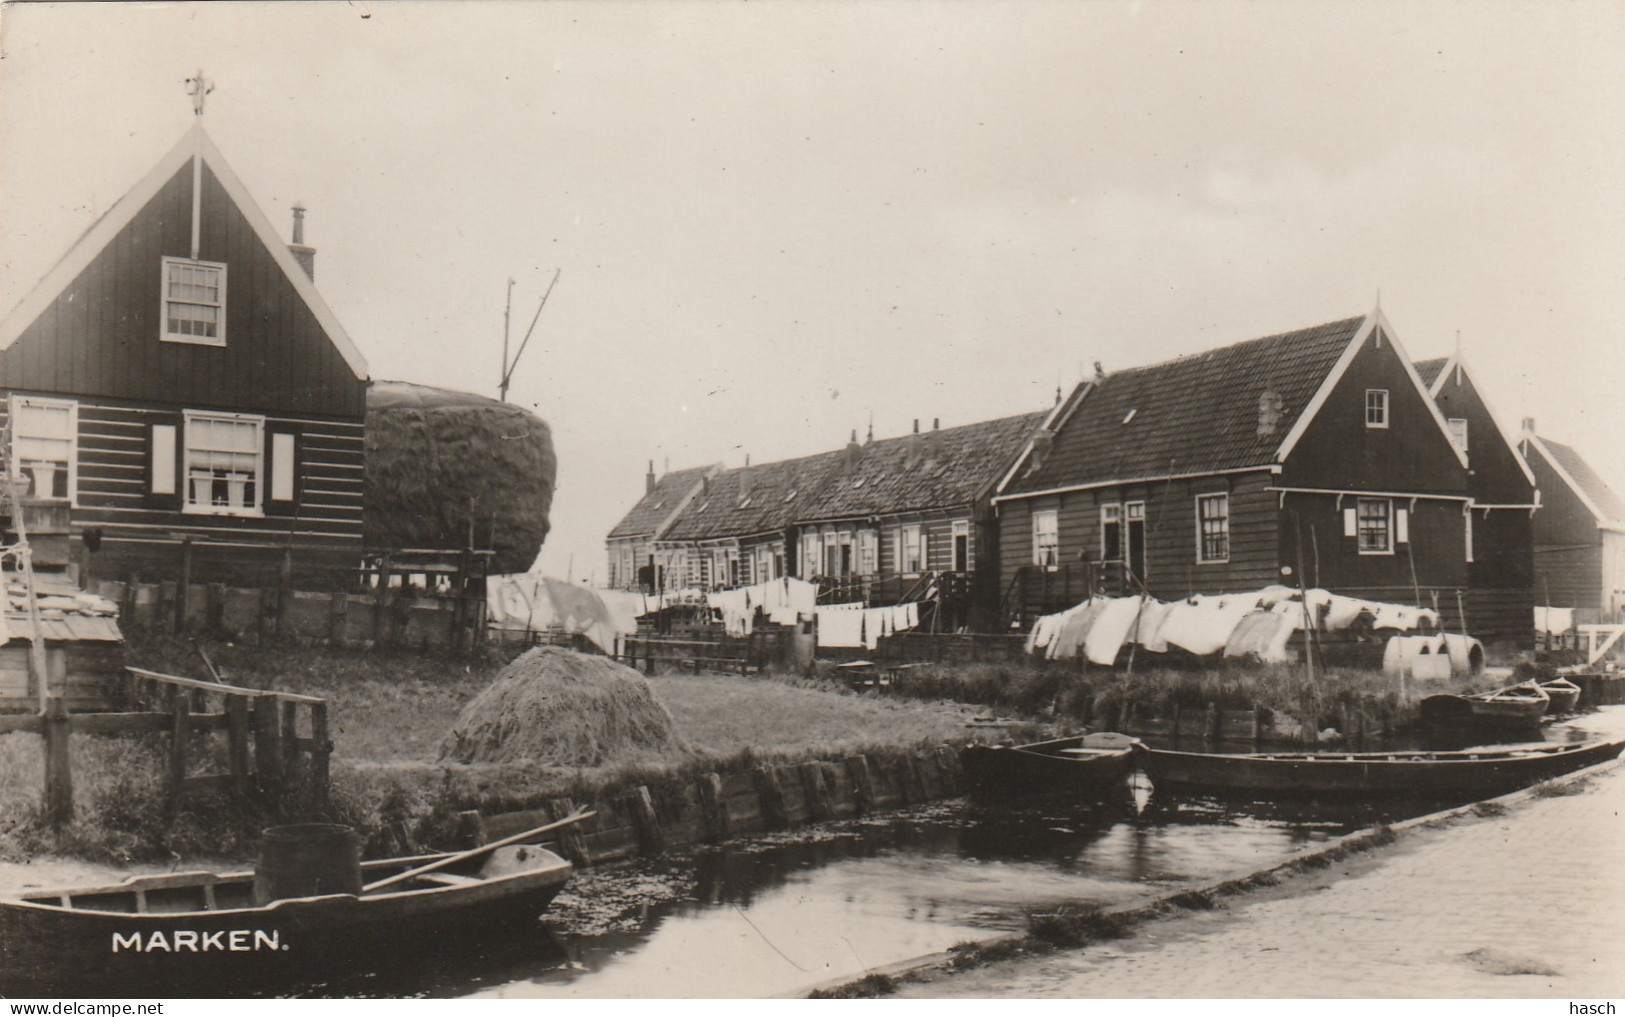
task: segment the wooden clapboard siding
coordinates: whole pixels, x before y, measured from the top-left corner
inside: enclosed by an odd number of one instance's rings
[[[200,259],[227,264],[226,347],[160,341],[162,257],[190,255],[191,168],[182,167],[0,357],[0,386],[77,397],[106,397],[150,405],[184,406],[191,409],[319,416],[360,421],[365,413],[365,380],[357,377],[207,165],[204,170]]]
[[[1406,499],[1393,499],[1393,508],[1410,510],[1408,543],[1395,543],[1392,554],[1359,554],[1357,537],[1344,535],[1343,511],[1355,507],[1355,497],[1345,497],[1340,508],[1335,495],[1286,494],[1281,539],[1281,561],[1295,567],[1298,556],[1294,540],[1301,537],[1303,566],[1308,584],[1339,592],[1363,589],[1411,591],[1416,587],[1466,588],[1467,580],[1465,525],[1460,502],[1418,499],[1413,510]]]

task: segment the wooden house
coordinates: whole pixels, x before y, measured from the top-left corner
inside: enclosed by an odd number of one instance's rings
[[[1059,405],[992,499],[998,508],[1005,612],[1018,624],[1096,593],[1144,590],[1162,599],[1300,583],[1371,599],[1437,606],[1453,628],[1460,624],[1455,595],[1467,588],[1469,486],[1466,459],[1392,328],[1379,311],[1110,374],[1099,372]]]
[[[816,499],[829,481],[851,465],[850,451],[838,451],[735,468],[708,476],[690,502],[655,545],[657,566],[665,571],[665,589],[692,588],[712,590],[746,586],[784,576],[810,578],[809,562],[800,558],[793,523],[802,506]]]
[[[834,601],[857,601],[881,605],[928,598],[939,600],[946,613],[937,623],[948,629],[987,624],[996,595],[998,570],[997,527],[990,500],[996,485],[1047,415],[1042,411],[941,429],[937,420],[923,434],[916,420],[912,433],[899,437],[848,445],[848,462],[820,493],[796,512],[794,520],[803,574],[816,579]]]
[[[1541,605],[1581,609],[1577,621],[1613,623],[1625,620],[1625,509],[1625,502],[1571,446],[1537,435],[1533,419],[1524,419],[1520,447],[1537,480],[1541,495],[1541,507],[1533,519],[1535,598]]]
[[[663,588],[666,578],[664,566],[656,563],[655,544],[699,491],[704,480],[720,471],[721,464],[668,472],[657,479],[651,460],[647,473],[644,495],[608,534],[606,548],[608,561],[607,588],[655,592]]]
[[[1468,521],[1472,554],[1467,566],[1466,631],[1485,642],[1510,642],[1526,647],[1533,645],[1534,569],[1534,515],[1540,499],[1533,472],[1501,426],[1459,349],[1449,357],[1417,362],[1416,369],[1445,418],[1453,439],[1468,460],[1468,492],[1472,499]]]
[[[287,564],[302,586],[340,584],[352,575],[361,555],[367,363],[314,286],[314,250],[303,244],[301,209],[296,206],[292,247],[283,241],[198,123],[86,233],[0,324],[0,377],[5,413],[35,497],[68,505],[73,552],[97,577],[254,582]]]

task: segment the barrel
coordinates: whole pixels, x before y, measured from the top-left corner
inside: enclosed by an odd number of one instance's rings
[[[358,894],[362,886],[359,839],[351,827],[335,824],[297,824],[269,828],[262,832],[260,855],[254,878],[255,900],[259,905],[282,899],[342,893]]]

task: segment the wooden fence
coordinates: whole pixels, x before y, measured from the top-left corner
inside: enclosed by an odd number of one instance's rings
[[[170,735],[166,777],[172,807],[191,792],[207,789],[276,796],[303,785],[320,808],[326,801],[332,745],[328,737],[327,703],[322,698],[232,686],[129,667],[124,675],[120,712],[68,713],[61,697],[51,697],[43,713],[0,716],[0,733],[30,732],[42,735],[45,758],[45,814],[53,825],[69,821],[73,811],[73,787],[69,743],[72,735]],[[204,758],[216,733],[225,733],[226,769],[222,772],[192,772]]]

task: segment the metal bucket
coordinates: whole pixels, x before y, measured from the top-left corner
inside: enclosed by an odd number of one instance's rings
[[[256,903],[265,904],[275,900],[343,893],[359,894],[362,886],[359,838],[351,827],[334,824],[297,824],[266,829],[262,834],[260,858],[255,871],[254,892]]]

